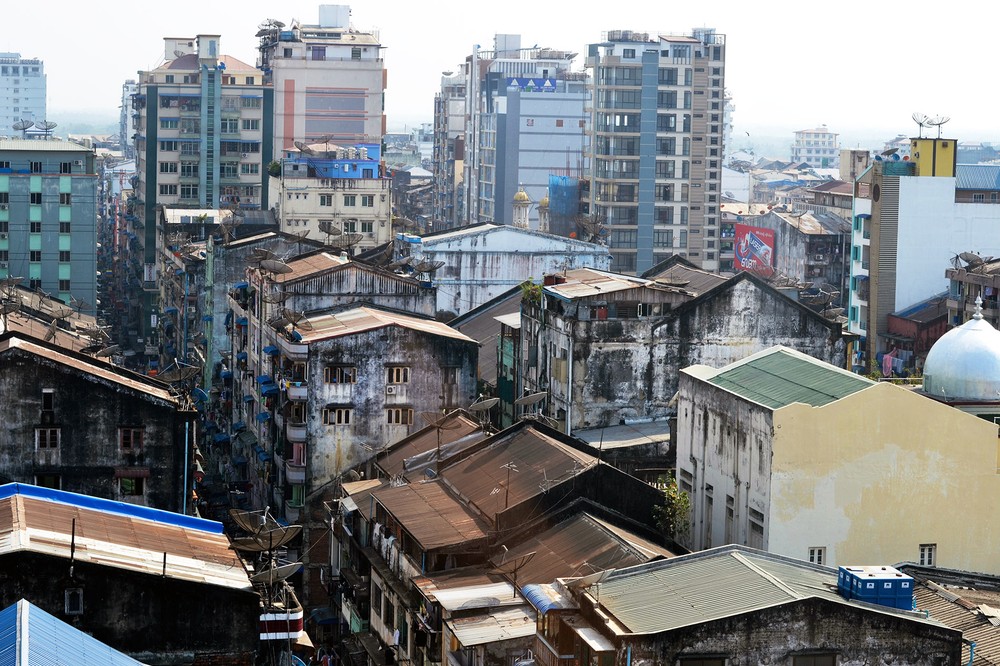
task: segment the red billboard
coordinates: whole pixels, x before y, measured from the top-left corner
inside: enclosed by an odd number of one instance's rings
[[[769,229],[754,227],[738,223],[735,226],[735,254],[734,267],[737,271],[744,270],[767,274],[772,271],[774,263],[774,231]]]

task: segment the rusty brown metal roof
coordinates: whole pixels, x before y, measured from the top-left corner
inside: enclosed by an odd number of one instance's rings
[[[0,500],[0,555],[26,551],[69,559],[75,529],[75,560],[153,575],[238,589],[252,590],[248,576],[225,534],[192,529],[179,525],[60,502],[15,494]]]
[[[482,449],[468,455],[442,469],[440,475],[458,494],[488,516],[492,516],[504,510],[545,492],[550,488],[579,474],[599,462],[596,458],[540,431],[532,422],[525,421],[520,427],[511,428],[492,437]]]
[[[298,329],[302,342],[306,344],[321,340],[360,333],[390,326],[398,326],[428,334],[456,339],[467,342],[476,343],[472,339],[447,325],[437,321],[363,306],[336,313],[318,315],[309,318],[310,330]],[[293,327],[290,323],[285,329],[290,331]]]
[[[373,492],[375,499],[425,550],[430,550],[462,545],[472,549],[475,542],[486,538],[487,523],[449,493],[439,481],[428,481],[393,487],[384,487]]]
[[[488,437],[478,423],[462,410],[455,410],[439,423],[439,427],[427,426],[394,444],[386,454],[378,460],[377,464],[388,477],[400,475],[412,482],[422,479],[423,471],[437,461],[437,451],[440,446],[442,460]]]
[[[965,641],[975,641],[976,645],[973,666],[988,666],[1000,664],[1000,618],[991,612],[1000,606],[1000,594],[965,588],[955,588],[928,581],[919,581],[914,590],[917,610],[928,612],[931,618],[961,632],[964,637],[962,663],[969,664],[969,646]]]
[[[288,273],[274,275],[271,279],[277,283],[283,283],[292,282],[330,270],[341,267],[351,262],[350,257],[334,255],[328,252],[319,252],[314,254],[307,255],[290,260],[287,264],[292,270]]]
[[[387,481],[380,479],[370,479],[353,482],[347,482],[342,484],[342,488],[345,495],[351,498],[361,514],[366,520],[370,520],[373,514],[373,508],[371,498],[372,493],[379,488],[387,485]]]
[[[530,538],[504,553],[493,557],[490,562],[502,571],[505,565],[518,562],[530,553],[535,553],[517,572],[518,585],[547,583],[560,578],[584,576],[601,570],[622,568],[644,563],[660,557],[672,557],[676,554],[628,531],[584,513],[579,513]]]

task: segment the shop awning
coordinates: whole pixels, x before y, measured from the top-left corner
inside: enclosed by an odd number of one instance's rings
[[[272,356],[279,355],[280,351],[278,347],[274,345],[268,345],[263,348],[263,353],[267,355]]]
[[[263,374],[256,377],[257,384],[262,384],[273,383],[273,379],[267,374]]]
[[[270,414],[267,412],[261,412],[256,415],[256,420],[260,423],[264,423],[270,419]]]

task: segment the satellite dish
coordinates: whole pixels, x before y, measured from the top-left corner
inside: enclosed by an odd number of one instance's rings
[[[49,323],[46,332],[44,336],[44,341],[48,342],[53,340],[58,330],[58,320],[54,319]]]
[[[963,252],[958,255],[961,260],[967,263],[970,267],[978,265],[983,263],[983,259],[978,255],[973,253],[967,252]]]
[[[257,573],[250,577],[250,582],[267,585],[272,585],[282,581],[293,575],[302,569],[302,564],[299,562],[265,569]]]
[[[357,233],[348,233],[343,235],[342,239],[340,241],[340,245],[344,247],[350,247],[360,242],[364,238],[363,234]]]
[[[443,261],[423,261],[413,267],[417,273],[432,273],[443,266],[445,262]]]
[[[294,141],[293,144],[302,154],[307,155],[314,155],[315,153],[313,149],[307,144],[303,142],[299,141]]]
[[[313,326],[304,313],[292,310],[284,307],[281,311],[281,316],[291,324],[294,328],[298,328],[302,330],[312,330]]]
[[[413,256],[407,256],[392,262],[387,265],[387,268],[394,270],[399,269],[405,267],[409,265],[413,262]]]
[[[252,536],[232,539],[231,545],[234,549],[249,552],[261,552],[270,551],[282,547],[290,542],[300,534],[302,525],[291,525],[286,527],[281,526],[256,532]]]
[[[22,132],[22,137],[25,137],[26,130],[34,126],[34,122],[30,120],[22,119],[17,121],[12,125],[12,129]]]
[[[919,128],[918,133],[918,137],[922,139],[922,130],[927,124],[929,117],[925,114],[918,112],[914,112],[911,116],[913,120],[917,123]]]
[[[544,399],[548,395],[547,391],[540,392],[529,394],[515,400],[514,403],[515,406],[528,406],[536,404]]]
[[[109,357],[115,354],[120,353],[121,349],[119,345],[113,345],[100,350],[94,355],[97,357]]]
[[[937,116],[933,118],[926,121],[927,126],[937,127],[938,133],[936,138],[941,138],[942,128],[943,125],[950,121],[951,118],[948,116]]]
[[[194,366],[179,366],[161,373],[156,378],[169,383],[178,383],[192,378],[200,373],[201,369]]]
[[[319,228],[321,232],[330,236],[334,236],[341,235],[342,231],[338,227],[334,226],[333,222],[329,220],[321,220],[318,224]]]
[[[292,272],[293,270],[290,266],[282,261],[275,259],[267,259],[260,261],[259,266],[260,270],[276,274],[287,274]]]
[[[469,406],[468,410],[471,412],[476,412],[487,411],[499,403],[499,398],[488,398],[490,399],[480,400]]]
[[[55,319],[65,319],[71,316],[74,312],[73,308],[63,305],[57,305],[53,304],[50,308],[50,314]]]
[[[48,137],[53,129],[57,126],[56,122],[44,120],[36,122],[36,126],[44,132],[45,137]]]
[[[289,293],[281,290],[273,290],[261,294],[261,300],[267,303],[275,304],[282,303],[289,297]]]

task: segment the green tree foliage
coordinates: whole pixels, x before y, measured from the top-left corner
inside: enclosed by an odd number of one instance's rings
[[[679,541],[685,537],[689,528],[689,518],[691,507],[690,495],[678,488],[676,481],[673,477],[660,477],[659,487],[664,490],[663,502],[653,508],[653,513],[657,526],[666,536]]]

